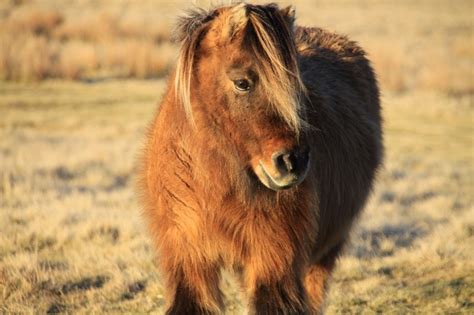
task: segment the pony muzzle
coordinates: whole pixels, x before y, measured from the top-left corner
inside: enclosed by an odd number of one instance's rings
[[[260,182],[266,187],[276,191],[291,188],[301,183],[307,175],[310,164],[310,153],[308,149],[303,150],[298,150],[290,151],[284,150],[273,153],[270,161],[266,163],[262,160],[259,160],[254,170]]]

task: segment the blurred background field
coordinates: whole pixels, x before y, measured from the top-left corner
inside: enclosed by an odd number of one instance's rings
[[[164,297],[152,250],[134,193],[134,163],[142,147],[144,131],[166,86],[166,77],[175,62],[177,47],[172,40],[172,27],[177,15],[192,4],[186,1],[98,1],[8,0],[0,3],[0,312],[66,312],[70,313],[111,312],[163,312]],[[354,232],[352,240],[334,275],[327,305],[327,313],[474,313],[474,135],[473,131],[474,61],[474,3],[470,1],[281,1],[295,6],[298,24],[318,26],[349,35],[366,49],[380,78],[385,121],[386,161],[371,199]],[[241,314],[242,304],[232,278],[226,275],[223,280],[230,314]],[[208,6],[208,2],[197,1],[197,5]]]

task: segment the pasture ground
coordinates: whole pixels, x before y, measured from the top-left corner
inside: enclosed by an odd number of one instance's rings
[[[350,313],[474,313],[474,184],[473,75],[474,47],[471,3],[458,1],[453,5],[440,1],[412,3],[403,1],[397,6],[374,2],[328,4],[323,1],[319,11],[310,11],[309,1],[299,1],[296,7],[304,24],[316,24],[347,33],[369,50],[381,80],[385,123],[386,159],[373,194],[353,233],[352,241],[334,274],[327,303],[327,314]],[[165,86],[165,78],[145,80],[111,78],[103,80],[68,81],[55,79],[34,83],[0,82],[0,313],[100,313],[105,312],[162,313],[164,304],[163,288],[155,265],[152,247],[140,214],[134,191],[135,162],[143,144],[143,135]],[[242,306],[233,278],[225,274],[223,283],[229,314],[241,314]]]
[[[155,102],[164,86],[164,81],[119,81],[91,84],[52,81],[36,85],[2,84],[0,91],[0,159],[2,164],[0,180],[0,300],[1,310],[9,312],[52,311],[110,312],[127,311],[140,312],[159,311],[164,302],[162,288],[153,260],[153,252],[136,203],[133,187],[134,162],[142,144],[144,129],[154,111]],[[474,244],[472,120],[472,110],[469,97],[456,98],[424,93],[405,95],[385,95],[385,107],[387,159],[370,202],[353,234],[352,242],[335,273],[328,304],[328,313],[367,311],[430,312],[474,311]],[[227,303],[237,314],[240,308],[235,287],[226,284],[230,293]]]

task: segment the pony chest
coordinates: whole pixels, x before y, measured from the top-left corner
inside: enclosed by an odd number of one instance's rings
[[[228,209],[224,208],[218,217],[215,218],[215,231],[219,232],[222,247],[225,255],[231,254],[233,262],[237,260],[240,262],[257,264],[279,260],[284,260],[291,259],[300,250],[299,245],[309,236],[308,230],[309,222],[300,222],[295,226],[289,226],[292,222],[286,220],[285,216],[274,213],[264,212],[260,210],[240,208]]]

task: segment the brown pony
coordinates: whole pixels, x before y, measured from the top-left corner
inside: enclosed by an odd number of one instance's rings
[[[274,4],[254,5],[242,3],[206,11],[194,11],[179,22],[180,53],[176,69],[151,127],[142,165],[140,189],[166,283],[169,304],[166,314],[213,314],[224,312],[223,296],[219,288],[221,268],[232,268],[241,280],[251,314],[316,314],[321,311],[327,279],[346,240],[352,223],[364,206],[382,157],[382,139],[378,89],[374,75],[363,50],[347,38],[315,28],[294,26],[294,12],[291,8],[281,9]]]

